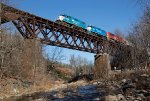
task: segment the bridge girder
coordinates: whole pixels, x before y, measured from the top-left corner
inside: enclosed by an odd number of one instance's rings
[[[29,39],[37,38],[44,44],[50,45],[67,48],[77,50],[84,51],[92,53],[97,53],[95,54],[107,52],[111,53],[114,50],[116,50],[121,47],[119,43],[109,42],[103,37],[101,37],[94,35],[89,34],[86,32],[82,31],[63,25],[57,23],[47,19],[31,14],[27,12],[22,11],[9,6],[3,5],[2,3],[2,10],[1,14],[2,22],[3,23],[7,22],[12,21],[13,23],[24,38]]]

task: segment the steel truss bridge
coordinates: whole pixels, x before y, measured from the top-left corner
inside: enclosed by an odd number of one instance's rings
[[[41,17],[17,9],[3,4],[1,4],[2,8],[1,15],[1,24],[11,21],[15,26],[24,38],[28,39],[32,39],[37,38],[44,44],[61,47],[77,50],[93,53],[97,54],[106,52],[107,53],[113,53],[113,51],[115,51],[119,49],[122,50],[128,49],[129,47],[119,43],[115,42],[111,42],[106,40],[105,38],[94,35],[91,35],[86,32],[76,29],[68,27],[64,25],[62,25],[48,19],[45,19]]]

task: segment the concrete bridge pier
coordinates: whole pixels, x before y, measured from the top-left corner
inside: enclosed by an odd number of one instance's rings
[[[99,54],[95,55],[95,65],[94,74],[96,79],[102,79],[100,78],[104,79],[109,78],[109,75],[111,71],[110,59],[110,55],[106,53],[102,54]]]

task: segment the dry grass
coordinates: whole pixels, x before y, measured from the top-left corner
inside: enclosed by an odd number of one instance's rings
[[[87,84],[87,82],[83,81],[79,81],[72,83],[68,84],[64,84],[64,81],[61,80],[53,81],[47,78],[41,79],[41,81],[37,82],[37,81],[28,87],[23,87],[20,81],[13,79],[9,79],[11,78],[7,79],[8,81],[12,81],[12,84],[7,84],[6,80],[2,80],[0,82],[1,86],[4,85],[3,87],[3,91],[0,91],[0,99],[4,99],[4,98],[6,99],[11,97],[12,96],[17,96],[28,95],[32,94],[31,95],[37,92],[46,92],[60,89],[64,89],[69,88],[69,89],[78,87],[79,86],[83,86]],[[16,88],[15,86],[15,90],[13,86],[15,84],[13,83],[19,84]]]
[[[28,87],[26,87],[26,88],[21,85],[19,85],[16,87],[14,87],[14,84],[8,84],[3,86],[3,89],[0,93],[0,98],[7,98],[11,96],[19,96],[29,94],[35,93],[36,92],[47,91],[52,88],[53,88],[53,87],[56,83],[53,82],[53,83],[50,81],[42,81],[37,84],[36,83]],[[15,83],[19,83],[19,82],[15,80],[14,79]],[[59,84],[62,84],[62,82],[59,82]],[[58,84],[58,81],[57,82]],[[2,86],[2,83],[1,84]]]
[[[64,68],[60,67],[57,67],[56,69],[64,74],[69,75],[75,74],[74,73],[73,69],[69,68],[62,67]]]
[[[112,71],[109,76],[109,79],[118,80],[120,80],[126,78],[131,78],[137,75],[148,74],[150,74],[150,69],[144,69],[142,70],[133,70],[122,72],[118,71],[120,72],[116,72]]]

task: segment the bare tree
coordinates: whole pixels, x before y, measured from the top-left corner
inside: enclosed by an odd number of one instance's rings
[[[63,49],[58,47],[54,47],[51,51],[49,55],[49,59],[53,62],[58,62],[65,59],[65,57],[63,53]]]
[[[57,62],[60,62],[65,59],[65,55],[63,53],[63,49],[58,47],[53,47],[47,55],[47,60],[48,58],[47,63],[47,70],[48,72],[55,67],[57,67],[55,66],[59,63]]]
[[[143,12],[143,14],[137,23],[134,24],[132,28],[129,32],[128,40],[133,43],[134,47],[135,48],[131,50],[133,51],[132,57],[134,61],[134,64],[136,68],[139,67],[141,67],[141,63],[144,67],[146,63],[146,66],[147,68],[150,62],[149,56],[150,57],[148,53],[149,53],[150,43],[150,6],[145,6]],[[144,4],[145,5],[150,3],[150,2],[145,0],[144,2],[143,0]]]
[[[10,77],[18,79],[23,79],[36,80],[34,79],[38,76],[36,75],[44,74],[46,66],[44,60],[42,53],[42,46],[40,42],[36,40],[25,40],[20,36],[17,34],[12,34],[12,32],[9,33],[9,31],[3,30],[1,30],[0,39],[0,75],[1,79],[6,77]]]
[[[0,3],[9,4],[10,0],[0,0]]]
[[[91,69],[93,66],[93,64],[87,60],[87,59],[80,56],[71,55],[70,58],[69,62],[70,60],[70,65],[76,70],[75,74],[76,72],[76,75],[82,74],[86,74],[90,73],[92,69]]]
[[[150,5],[150,1],[148,0],[136,0],[136,3],[142,7],[142,8],[149,7]]]
[[[118,28],[117,27],[114,31],[114,34],[123,38],[125,37],[121,30]]]

